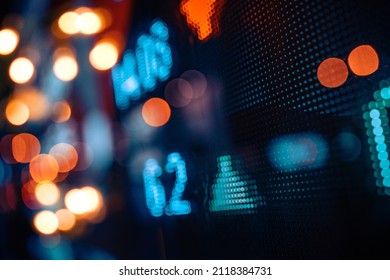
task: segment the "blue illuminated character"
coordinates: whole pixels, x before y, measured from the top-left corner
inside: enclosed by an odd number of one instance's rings
[[[390,87],[383,87],[382,89],[375,92],[374,95],[375,101],[371,101],[368,105],[363,106],[365,123],[366,129],[367,127],[368,142],[370,146],[371,158],[373,162],[374,175],[377,179],[375,184],[379,187],[385,187],[384,194],[390,195],[390,161],[387,147],[389,140],[390,133],[388,112],[386,108],[390,108]]]
[[[235,211],[239,210],[241,211],[236,213],[249,214],[255,213],[253,209],[264,205],[263,197],[259,196],[255,180],[250,178],[243,170],[233,169],[233,162],[238,168],[240,164],[240,160],[233,160],[231,155],[224,155],[217,158],[218,166],[218,171],[213,185],[212,186],[212,198],[209,204],[209,208],[211,212],[230,211]]]
[[[114,87],[116,105],[118,109],[123,110],[128,108],[131,100],[138,100],[143,93],[154,91],[159,81],[164,81],[168,79],[170,75],[172,66],[172,55],[170,46],[168,43],[169,35],[168,28],[164,22],[160,20],[155,20],[150,28],[150,34],[141,34],[138,39],[135,51],[127,50],[124,54],[123,59],[121,64],[117,64],[112,70],[112,76]]]
[[[176,215],[185,215],[191,213],[191,206],[190,202],[182,199],[183,194],[188,180],[186,166],[184,161],[179,153],[172,153],[168,155],[166,167],[165,168],[166,172],[171,173],[175,173],[176,177],[171,196],[168,202],[166,201],[165,190],[159,178],[162,174],[162,169],[155,159],[147,159],[143,173],[146,201],[147,206],[152,216],[159,217],[163,215],[164,213],[169,216]]]

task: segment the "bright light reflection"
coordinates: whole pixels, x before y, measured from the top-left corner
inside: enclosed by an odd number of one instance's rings
[[[33,222],[34,225],[38,232],[48,235],[53,234],[58,228],[58,224],[59,226],[58,220],[56,216],[53,212],[46,210],[44,210],[35,215]]]

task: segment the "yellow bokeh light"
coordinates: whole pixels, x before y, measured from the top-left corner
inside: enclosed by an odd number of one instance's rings
[[[53,68],[54,73],[57,78],[63,81],[70,81],[74,79],[77,76],[78,72],[78,65],[76,59],[72,56],[68,55],[64,55],[56,59],[54,63]]]
[[[29,109],[26,104],[18,100],[12,100],[7,104],[6,109],[6,117],[8,121],[12,124],[16,126],[18,126],[22,125],[28,121],[29,115],[30,114]]]
[[[59,188],[53,183],[51,182],[42,182],[37,185],[35,191],[35,195],[38,202],[39,202],[43,205],[49,206],[54,204],[59,200],[60,194]]]
[[[77,25],[79,29],[80,32],[87,35],[94,34],[98,33],[102,28],[102,22],[98,15],[92,11],[87,11],[80,14],[77,20]]]
[[[12,81],[19,84],[28,83],[26,82],[30,81],[33,76],[35,69],[34,71],[34,66],[32,62],[28,59],[24,57],[19,57],[14,60],[11,64],[9,68],[9,75]]]
[[[65,197],[65,204],[69,210],[75,214],[80,215],[90,213],[98,209],[101,203],[100,194],[95,188],[91,187],[86,187],[79,189],[73,189],[68,192]]]
[[[89,60],[91,64],[95,69],[100,70],[107,70],[113,67],[116,63],[118,59],[118,51],[116,47],[113,43],[106,41],[102,41],[104,42],[98,42],[91,51],[89,55]]]
[[[59,224],[58,218],[57,217],[52,211],[44,210],[45,211],[41,211],[35,215],[33,222],[35,227],[37,231],[43,234],[48,235],[55,233],[57,231]]]
[[[12,53],[16,48],[19,42],[19,35],[15,30],[6,28],[0,31],[0,54],[3,55],[7,55]]]
[[[74,215],[70,210],[66,209],[60,209],[54,214],[56,215],[59,222],[59,227],[58,225],[59,230],[63,231],[67,231],[71,230],[74,226],[76,222],[76,219]]]
[[[71,35],[75,34],[79,32],[79,28],[77,24],[78,18],[79,16],[80,15],[75,12],[70,11],[65,13],[59,18],[58,23],[60,29],[65,33]]]

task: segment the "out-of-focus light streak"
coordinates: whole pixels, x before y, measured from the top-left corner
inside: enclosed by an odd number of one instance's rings
[[[10,100],[7,105],[6,108],[6,117],[8,121],[9,122],[13,125],[18,126],[25,124],[28,120],[30,112],[28,106],[24,103],[18,100]]]
[[[38,212],[35,216],[33,222],[35,227],[38,232],[43,234],[48,235],[55,233],[57,231],[59,223],[57,218],[55,214],[51,211],[47,210],[45,210]]]
[[[116,45],[109,41],[104,40],[96,43],[96,44],[91,51],[89,55],[89,60],[92,66],[96,69],[102,71],[108,70],[112,68],[116,63],[118,59],[119,54]]]
[[[27,133],[23,133],[16,135],[12,140],[12,151],[14,159],[18,162],[23,163],[29,163],[33,158],[39,154],[41,150],[41,146],[39,141],[38,138],[31,134]]]
[[[82,133],[85,144],[89,147],[92,152],[93,156],[93,160],[90,167],[93,171],[98,173],[94,176],[99,176],[103,172],[104,172],[110,167],[114,157],[113,154],[113,136],[112,132],[111,123],[105,113],[97,110],[93,110],[87,114],[84,120],[82,128]]]
[[[35,72],[35,68],[32,62],[28,58],[24,57],[18,57],[10,64],[9,71],[9,75],[12,81],[18,84],[23,84],[29,82],[32,78]]]
[[[16,48],[18,46],[19,40],[19,35],[16,30],[15,30],[7,28],[6,29],[2,29],[0,32],[0,55],[8,55],[12,53]]]
[[[170,75],[172,66],[172,56],[170,44],[168,44],[169,34],[167,25],[162,20],[155,20],[150,28],[150,34],[142,34],[138,37],[136,51],[127,50],[124,54],[122,62],[114,67],[112,71],[112,77],[114,85],[116,104],[119,110],[124,110],[128,108],[131,100],[136,100],[140,97],[142,93],[153,91],[156,87],[159,81],[164,81],[168,79]]]
[[[204,41],[210,38],[213,34],[217,35],[219,32],[219,19],[224,1],[225,0],[183,0],[180,5],[180,11],[186,18],[188,24],[191,28],[195,30],[199,39],[200,40]]]
[[[159,127],[164,125],[169,121],[171,114],[171,110],[167,102],[164,100],[160,98],[151,98],[145,102],[142,108],[142,116],[145,122],[149,125],[155,127]]]

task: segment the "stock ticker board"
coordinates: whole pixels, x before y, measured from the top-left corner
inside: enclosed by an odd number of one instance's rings
[[[37,7],[32,2],[19,0],[5,8],[1,18],[0,45],[2,74],[1,99],[4,110],[1,127],[0,190],[0,258],[51,259],[387,259],[390,255],[390,159],[388,146],[390,134],[388,110],[390,106],[390,48],[388,12],[390,5],[384,1],[258,0],[91,1],[90,6],[76,1],[49,2],[46,7]],[[28,27],[28,14],[36,9],[41,15],[34,35]],[[18,32],[14,50],[3,42],[13,31]]]

